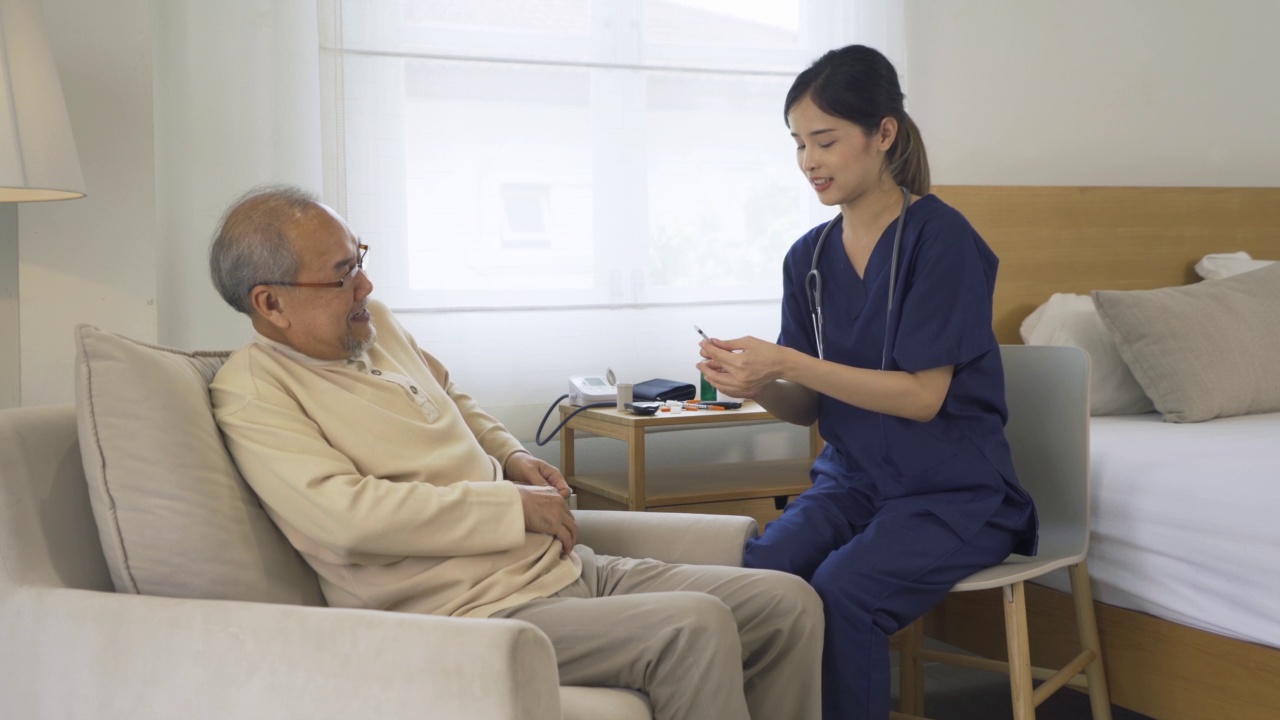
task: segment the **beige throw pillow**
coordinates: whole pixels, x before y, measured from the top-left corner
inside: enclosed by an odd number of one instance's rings
[[[1220,280],[1208,280],[1192,285],[1144,291],[1094,291],[1093,296],[1101,316],[1113,334],[1122,357],[1167,422],[1196,422],[1219,417],[1280,411],[1280,263]]]
[[[325,604],[315,575],[274,525],[240,476],[226,450],[212,414],[207,387],[229,352],[188,352],[140,343],[87,325],[77,326],[76,396],[79,437],[93,511],[115,588],[121,592],[191,598],[229,599],[313,605]]]

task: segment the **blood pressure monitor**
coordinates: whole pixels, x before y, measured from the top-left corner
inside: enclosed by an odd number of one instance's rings
[[[612,371],[607,377],[593,376],[569,376],[569,403],[580,406],[594,403],[616,401],[617,395],[617,388],[613,381]]]

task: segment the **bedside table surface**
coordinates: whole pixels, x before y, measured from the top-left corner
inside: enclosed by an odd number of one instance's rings
[[[711,423],[767,421],[776,420],[774,416],[754,401],[744,401],[741,408],[730,410],[684,410],[678,413],[660,412],[652,416],[642,416],[612,408],[592,408],[578,413],[570,423],[581,418],[631,428],[648,428]],[[562,418],[579,407],[563,404],[559,406]]]

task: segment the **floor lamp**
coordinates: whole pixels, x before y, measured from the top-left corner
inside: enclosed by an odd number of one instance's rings
[[[0,0],[0,203],[64,200],[85,197],[85,188],[56,66],[48,43],[39,0]],[[16,209],[0,205],[0,408],[21,405],[18,221]]]

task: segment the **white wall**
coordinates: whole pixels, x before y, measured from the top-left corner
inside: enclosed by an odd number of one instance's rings
[[[935,182],[942,184],[1230,186],[1280,186],[1280,48],[1275,37],[1280,25],[1280,4],[1271,0],[1079,0],[1070,2],[987,0],[911,0],[906,6],[908,109],[917,120],[926,140]]]
[[[7,357],[18,352],[21,371],[21,405],[69,403],[73,400],[74,326],[84,322],[140,340],[191,348],[227,348],[243,344],[249,335],[248,320],[227,308],[211,289],[205,252],[216,221],[228,202],[258,182],[289,182],[320,190],[319,95],[315,69],[318,49],[314,0],[219,0],[115,0],[110,3],[86,3],[81,0],[42,0],[46,28],[58,67],[88,194],[84,199],[54,203],[29,203],[18,207],[16,228],[8,232],[0,214],[0,252],[17,236],[19,314],[8,312],[15,282],[0,272],[0,392],[0,403],[6,402],[6,386],[18,379]]]
[[[252,334],[248,319],[226,305],[211,286],[206,250],[218,220],[230,202],[258,183],[293,183],[318,193],[321,189],[317,8],[314,0],[218,0],[157,0],[154,4],[157,210],[159,214],[158,333],[160,343],[184,348],[221,349],[242,346]]]
[[[72,201],[21,204],[18,210],[22,404],[29,405],[71,402],[75,346],[72,329],[78,323],[89,323],[147,341],[156,340],[156,227],[152,109],[150,1],[146,0],[115,0],[109,3],[87,3],[80,0],[42,0],[46,28],[59,73],[88,196]]]

